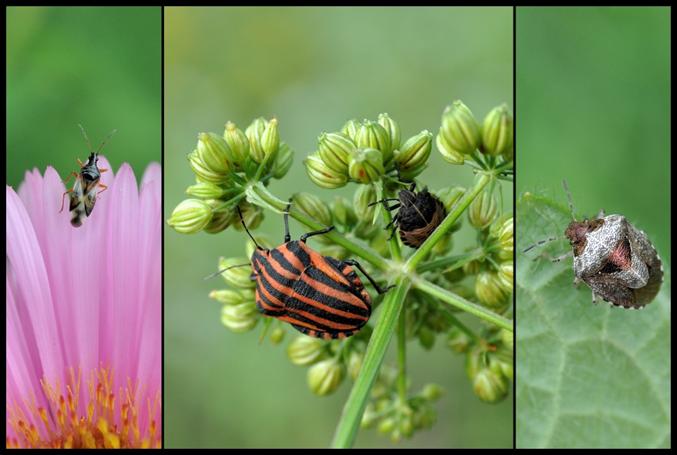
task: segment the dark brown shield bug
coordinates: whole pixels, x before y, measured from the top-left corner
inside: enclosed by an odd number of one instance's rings
[[[601,210],[595,219],[575,220],[572,200],[565,181],[563,184],[567,194],[572,218],[564,233],[572,248],[570,252],[552,260],[556,262],[573,255],[574,283],[585,282],[591,289],[594,303],[597,296],[614,305],[629,309],[642,308],[653,300],[657,294],[662,283],[663,274],[662,263],[654,247],[645,233],[632,225],[624,216],[616,214],[606,215]],[[523,251],[526,252],[536,246],[562,237],[554,237],[536,243]]]
[[[399,191],[397,199],[385,199],[371,203],[370,206],[382,202],[388,211],[399,209],[386,229],[392,227],[391,239],[398,228],[400,237],[405,245],[414,248],[419,248],[445,218],[447,214],[444,204],[434,195],[425,188],[419,192],[415,191],[416,184],[412,183],[409,189]],[[398,201],[390,207],[386,204],[391,201]]]

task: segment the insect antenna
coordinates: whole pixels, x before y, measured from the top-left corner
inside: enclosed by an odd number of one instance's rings
[[[560,237],[551,237],[546,239],[540,240],[531,245],[522,251],[525,253],[538,246],[540,246],[550,242],[553,241],[560,239]]]
[[[240,205],[236,206],[239,217],[244,228],[250,238],[254,243],[255,244],[257,249],[261,250],[265,249],[261,247],[253,236],[248,229],[246,225],[242,214],[239,206]]]
[[[89,139],[84,128],[81,124],[78,124],[78,125],[81,130],[83,137],[85,140],[89,149],[90,153],[93,153],[93,151],[90,140]]]
[[[107,142],[117,131],[117,129],[115,129],[111,131],[102,142],[95,153],[98,154],[100,153],[104,146]]]
[[[567,195],[568,201],[569,206],[571,214],[573,220],[575,220],[574,209],[574,207],[572,197],[568,187],[568,185],[565,179],[562,181],[564,189]]]
[[[204,280],[208,280],[215,277],[228,270],[234,268],[245,266],[251,266],[251,264],[249,263],[244,263],[246,264],[241,264],[229,266],[205,277],[204,276]]]

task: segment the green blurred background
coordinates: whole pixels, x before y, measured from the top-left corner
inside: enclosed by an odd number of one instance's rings
[[[298,191],[311,191],[328,202],[337,194],[351,197],[355,184],[336,191],[320,190],[309,181],[301,164],[304,157],[315,150],[317,136],[323,131],[337,131],[350,117],[375,119],[379,112],[387,112],[401,124],[403,139],[425,128],[437,133],[443,108],[460,97],[481,120],[491,108],[506,101],[512,107],[512,8],[223,8],[169,8],[165,9],[165,218],[185,196],[184,189],[195,181],[185,156],[195,147],[198,131],[222,132],[226,121],[231,120],[244,129],[255,116],[278,116],[282,138],[296,150],[295,164],[285,179],[271,183],[270,190],[283,199]],[[317,398],[306,388],[306,368],[293,366],[287,359],[284,346],[258,345],[259,328],[247,334],[233,334],[220,324],[220,305],[206,297],[211,289],[226,287],[219,278],[206,282],[201,278],[216,270],[218,256],[243,256],[244,234],[230,229],[218,234],[179,235],[165,225],[165,444],[171,447],[328,447],[349,391],[348,381],[330,398]],[[498,406],[480,403],[465,375],[462,357],[453,354],[440,339],[432,352],[426,352],[411,342],[408,357],[413,391],[430,381],[443,385],[448,393],[438,404],[439,421],[431,431],[422,431],[399,447],[512,447],[512,396]],[[457,184],[468,186],[472,180],[469,168],[446,165],[436,151],[421,179],[433,188]],[[282,241],[282,217],[268,212],[259,231]],[[357,447],[391,447],[391,443],[372,429],[359,433]],[[456,238],[455,252],[474,239],[474,232],[465,226]],[[511,185],[504,185],[505,207],[511,207]],[[306,231],[299,224],[292,222],[293,238]],[[461,316],[468,323],[475,319]]]
[[[94,147],[98,146],[107,134],[114,129],[119,130],[105,147],[103,153],[117,170],[123,162],[131,163],[138,180],[148,163],[161,160],[161,8],[86,8],[12,7],[7,9],[7,184],[17,187],[22,180],[25,171],[37,167],[42,173],[48,165],[54,166],[62,177],[78,169],[76,157],[84,161],[89,153],[77,124],[83,124]]]
[[[517,137],[517,191],[544,192],[563,202],[567,200],[560,181],[567,179],[578,215],[595,216],[602,207],[609,213],[621,213],[646,232],[656,245],[661,257],[670,263],[670,8],[517,8]]]

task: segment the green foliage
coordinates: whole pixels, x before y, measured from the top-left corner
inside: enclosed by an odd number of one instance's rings
[[[517,369],[519,376],[517,383],[517,447],[670,447],[670,298],[669,267],[664,262],[665,281],[657,299],[642,310],[624,310],[605,303],[591,304],[591,290],[582,284],[577,290],[574,286],[571,259],[554,264],[542,255],[557,256],[567,251],[568,242],[558,241],[526,253],[520,252],[537,241],[562,234],[570,219],[568,209],[547,198],[526,193],[517,202],[518,237],[517,270]]]

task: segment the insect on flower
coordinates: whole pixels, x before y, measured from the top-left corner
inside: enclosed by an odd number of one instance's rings
[[[285,235],[283,244],[273,249],[265,249],[258,244],[247,228],[240,212],[240,220],[250,238],[254,241],[256,248],[251,258],[253,272],[251,277],[256,283],[256,306],[261,313],[289,323],[300,332],[313,337],[325,339],[342,339],[353,335],[367,323],[371,313],[371,299],[353,268],[357,267],[367,278],[380,295],[391,288],[383,289],[372,279],[357,261],[350,259],[342,261],[328,256],[323,256],[309,247],[305,242],[312,236],[324,234],[332,230],[333,226],[302,235],[299,240],[292,241],[289,232],[288,218],[290,203],[284,215]]]
[[[104,145],[117,130],[114,130],[105,138],[96,151],[93,151],[88,137],[82,125],[78,125],[89,148],[90,154],[86,162],[82,163],[78,157],[77,161],[80,166],[80,173],[71,172],[64,183],[67,183],[71,177],[75,177],[75,182],[73,187],[62,194],[62,205],[59,213],[63,212],[65,197],[68,193],[70,199],[69,210],[72,214],[71,222],[72,226],[77,227],[81,226],[84,218],[89,216],[94,208],[98,194],[106,190],[107,186],[100,182],[100,174],[108,170],[97,166],[98,156]]]
[[[572,250],[565,254],[551,260],[557,262],[573,255],[574,285],[582,281],[591,288],[593,303],[597,296],[614,305],[629,309],[642,308],[653,300],[657,294],[662,283],[663,274],[662,263],[653,245],[643,231],[637,229],[622,215],[614,214],[605,216],[604,211],[600,211],[596,218],[579,221],[575,219],[572,199],[565,181],[563,185],[567,195],[572,218],[563,235],[569,240]],[[535,243],[524,250],[525,253],[535,247],[563,237],[552,237]]]
[[[385,199],[374,202],[368,205],[383,203],[386,209],[390,211],[400,208],[386,229],[392,226],[391,239],[398,227],[400,238],[405,245],[414,248],[419,248],[445,218],[447,214],[444,204],[434,195],[425,188],[419,192],[415,192],[416,183],[413,182],[409,189],[399,191],[397,199]],[[398,201],[390,207],[386,204],[391,201]]]

